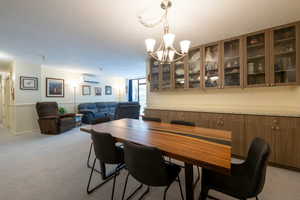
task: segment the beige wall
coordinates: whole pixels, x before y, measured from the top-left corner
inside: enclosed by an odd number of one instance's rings
[[[15,100],[10,102],[9,109],[9,125],[10,131],[14,134],[21,134],[35,132],[39,132],[39,127],[37,122],[38,118],[35,107],[36,102],[41,101],[56,101],[60,107],[66,108],[68,112],[74,112],[74,88],[70,86],[70,81],[75,80],[79,80],[82,74],[80,73],[62,70],[55,68],[26,62],[17,60],[13,64],[11,74],[12,86],[15,90]],[[82,96],[81,91],[81,84],[76,87],[76,106],[80,103],[86,102],[113,101],[121,101],[125,100],[125,79],[118,77],[99,76],[99,84],[83,84],[92,86],[92,96]],[[65,83],[65,98],[54,98],[46,97],[46,77],[64,79]],[[39,78],[39,90],[35,91],[20,90],[20,76],[31,76]],[[111,85],[113,89],[113,95],[104,95],[104,89],[105,85]],[[102,96],[95,96],[94,89],[95,86],[102,87]]]
[[[238,89],[227,89],[199,91],[188,91],[166,92],[148,92],[148,108],[159,108],[181,110],[221,112],[249,113],[254,114],[270,114],[293,115],[300,115],[300,87],[275,87],[273,88],[260,88]]]

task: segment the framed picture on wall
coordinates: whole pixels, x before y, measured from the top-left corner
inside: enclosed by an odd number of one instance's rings
[[[20,89],[23,90],[38,90],[38,78],[34,77],[30,77],[20,76]]]
[[[96,87],[94,88],[95,90],[95,96],[101,96],[102,94],[102,88],[100,87]]]
[[[82,88],[82,94],[83,96],[87,96],[91,95],[91,86],[87,85],[83,85]]]
[[[64,97],[64,79],[50,78],[46,78],[46,97]]]
[[[105,95],[112,95],[112,87],[110,86],[105,86]]]

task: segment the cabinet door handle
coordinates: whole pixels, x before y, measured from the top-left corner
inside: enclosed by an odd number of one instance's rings
[[[280,127],[278,126],[276,126],[276,130],[279,131],[280,129]]]
[[[278,120],[274,119],[273,122],[274,124],[278,124]]]
[[[271,130],[275,130],[275,127],[274,126],[270,127],[273,129]]]

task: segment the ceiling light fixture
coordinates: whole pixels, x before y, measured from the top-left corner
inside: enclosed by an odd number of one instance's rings
[[[168,12],[172,5],[172,4],[171,0],[163,0],[161,3],[161,7],[165,12],[163,16],[155,23],[152,23],[152,24],[144,22],[141,16],[139,16],[139,20],[141,24],[142,24],[146,27],[152,28],[158,25],[158,24],[163,23],[164,33],[164,34],[159,45],[158,49],[155,50],[155,46],[156,42],[155,39],[146,39],[145,41],[148,54],[156,60],[157,60],[161,63],[169,63],[174,62],[186,56],[189,50],[190,44],[191,42],[187,40],[184,40],[180,42],[180,51],[176,50],[174,47],[175,35],[171,33],[169,29],[168,16]]]
[[[11,55],[1,52],[0,53],[0,60],[7,60],[8,61],[13,60],[13,57]]]

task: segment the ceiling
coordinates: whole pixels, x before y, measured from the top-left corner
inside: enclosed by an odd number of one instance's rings
[[[159,27],[151,29],[143,27],[137,20],[137,15],[143,13],[145,17],[150,18],[158,16],[161,12],[159,5],[161,0],[55,0],[0,0],[0,50],[20,58],[57,67],[87,72],[109,74],[128,77],[141,76],[145,75],[145,61],[146,57],[144,43],[144,39],[150,37],[159,38],[163,28]],[[184,39],[190,39],[193,46],[231,37],[265,28],[300,20],[300,0],[294,0],[183,0],[173,0],[173,8],[170,13],[171,31],[175,33],[178,41]],[[47,58],[43,61],[42,56]]]

